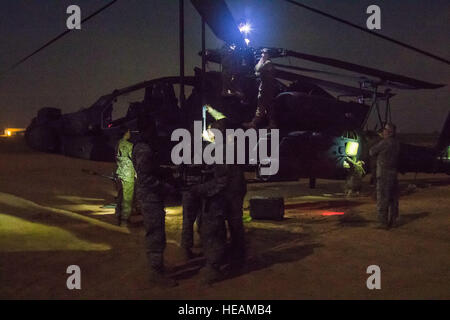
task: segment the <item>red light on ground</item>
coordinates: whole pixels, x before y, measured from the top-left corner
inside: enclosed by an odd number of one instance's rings
[[[340,215],[344,215],[344,212],[323,212],[322,215],[325,216],[329,216]]]

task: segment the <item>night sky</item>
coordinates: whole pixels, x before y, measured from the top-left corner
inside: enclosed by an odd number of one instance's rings
[[[41,107],[58,107],[64,112],[72,112],[91,105],[98,97],[115,89],[153,78],[178,74],[178,0],[121,0],[83,25],[81,31],[76,30],[10,72],[0,76],[0,128],[7,126],[26,127]],[[421,55],[279,0],[226,0],[236,20],[250,20],[255,30],[250,36],[253,46],[283,47],[307,53],[340,59],[436,83],[450,84],[450,66]],[[382,33],[450,60],[450,2],[446,0],[340,0],[302,0],[302,2],[365,27],[367,18],[366,9],[371,4],[380,5],[382,12]],[[14,63],[66,29],[66,8],[72,4],[80,5],[83,18],[110,0],[1,0],[0,21],[0,74]],[[392,100],[394,121],[402,132],[427,132],[440,131],[450,106],[449,87],[436,90],[397,91],[398,95]],[[192,74],[193,67],[201,64],[197,54],[201,47],[200,34],[201,19],[188,0],[185,0],[186,14],[186,74]],[[207,46],[213,48],[220,46],[221,42],[208,29]],[[328,68],[301,61],[297,62],[292,58],[290,63],[327,70]]]

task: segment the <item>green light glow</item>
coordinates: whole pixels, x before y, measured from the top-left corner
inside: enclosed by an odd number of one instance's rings
[[[209,105],[206,105],[207,110],[210,114],[215,120],[220,120],[226,118],[226,116],[222,113],[218,111]]]
[[[345,150],[347,155],[350,156],[356,156],[358,152],[359,144],[358,142],[351,141],[346,144],[346,150]]]

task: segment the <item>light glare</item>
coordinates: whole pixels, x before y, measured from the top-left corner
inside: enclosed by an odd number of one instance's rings
[[[356,156],[358,154],[359,144],[358,142],[350,141],[346,144],[346,150],[345,150],[347,155],[350,156]]]
[[[249,23],[241,23],[239,26],[239,28],[240,32],[246,35],[249,34],[252,30],[251,24]]]

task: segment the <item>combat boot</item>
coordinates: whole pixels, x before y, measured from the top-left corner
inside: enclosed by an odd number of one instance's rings
[[[397,225],[396,226],[396,221],[398,216],[391,213],[389,215],[388,222],[387,226],[390,228],[396,227]]]
[[[201,284],[206,286],[210,286],[214,283],[219,281],[223,279],[223,276],[218,266],[208,264],[205,268],[201,270],[200,275],[200,282]]]
[[[150,283],[156,286],[163,287],[174,287],[178,285],[177,281],[167,276],[162,269],[154,269],[152,268],[149,273],[149,277]]]
[[[189,248],[183,248],[183,254],[182,252],[183,258],[186,262],[187,261],[197,258],[201,256],[201,254],[195,253]]]
[[[129,229],[136,226],[136,225],[132,223],[129,219],[121,219],[120,222],[119,226],[125,228],[125,229]]]

